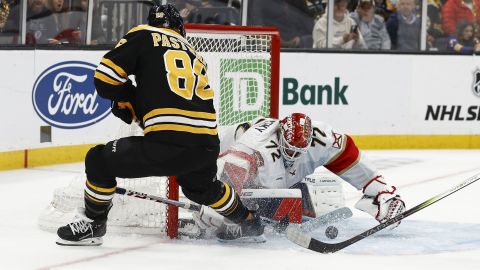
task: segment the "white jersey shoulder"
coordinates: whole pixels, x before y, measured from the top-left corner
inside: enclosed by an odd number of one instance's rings
[[[263,146],[266,141],[270,140],[272,136],[276,136],[277,130],[278,132],[279,122],[277,119],[270,118],[266,118],[261,121],[256,123],[245,132],[238,140],[238,142],[252,149],[256,150],[260,147]]]
[[[288,188],[300,181],[306,176],[314,172],[315,169],[326,164],[341,152],[345,141],[345,135],[334,131],[332,127],[328,124],[323,122],[317,121],[313,123],[313,137],[312,142],[307,152],[297,159],[291,167],[285,167],[283,157],[281,154],[278,133],[280,123],[277,119],[267,118],[265,120],[256,123],[237,139],[231,149],[244,152],[250,155],[255,155],[258,160],[257,165],[257,174],[252,184],[259,187],[270,188]]]
[[[291,167],[284,167],[283,158],[280,153],[278,138],[275,136],[271,136],[260,145],[255,150],[260,153],[264,161],[264,166],[259,168],[256,182],[261,186],[269,188],[288,188],[300,181],[306,176],[313,173],[315,169],[328,163],[328,161],[342,151],[342,146],[346,135],[335,132],[329,124],[317,121],[313,123],[313,137],[312,142],[307,152],[297,159]]]

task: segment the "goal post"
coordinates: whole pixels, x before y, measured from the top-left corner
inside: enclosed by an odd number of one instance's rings
[[[207,73],[211,87],[215,90],[214,103],[217,114],[219,132],[225,127],[246,121],[252,120],[259,116],[272,117],[278,117],[279,95],[279,79],[280,39],[278,29],[271,27],[257,27],[193,24],[187,24],[186,29],[188,41],[205,60],[208,66]],[[125,196],[115,195],[107,224],[110,232],[149,234],[157,234],[162,233],[172,239],[178,236],[178,220],[182,215],[177,207],[163,205],[158,203]],[[56,189],[53,200],[38,219],[40,228],[52,231],[70,221],[67,212],[71,212],[75,208],[83,206],[84,175],[76,178],[68,187]],[[175,200],[181,199],[181,193],[174,177],[150,177],[134,179],[117,179],[119,187],[129,189]],[[134,125],[124,126],[115,138],[142,134],[140,129]]]

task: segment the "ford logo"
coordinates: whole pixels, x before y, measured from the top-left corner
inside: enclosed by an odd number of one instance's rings
[[[51,125],[59,128],[72,129],[85,127],[93,124],[105,118],[110,112],[110,105],[111,101],[99,97],[95,89],[93,80],[96,66],[87,62],[75,61],[69,61],[56,64],[45,70],[36,80],[33,88],[32,99],[35,110],[39,117]]]

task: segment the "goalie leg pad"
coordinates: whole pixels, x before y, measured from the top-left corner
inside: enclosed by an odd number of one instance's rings
[[[337,176],[330,174],[319,173],[315,173],[307,176],[300,182],[306,184],[308,191],[309,192],[304,195],[306,199],[309,197],[315,213],[313,217],[322,215],[330,212],[336,209],[341,208],[345,206],[345,201],[342,184],[341,185],[342,180]]]
[[[244,189],[242,192],[240,197],[246,206],[251,209],[255,209],[260,216],[279,221],[287,220],[291,223],[301,223],[302,219],[302,195],[300,190],[296,189]]]
[[[302,219],[302,201],[301,192],[297,189],[244,189],[241,194],[240,198],[244,205],[249,209],[255,209],[256,213],[265,218],[278,221],[287,221],[290,223],[301,223]],[[198,226],[202,229],[219,228],[223,222],[223,216],[212,209],[203,205],[201,209],[198,213],[193,213],[193,218]]]

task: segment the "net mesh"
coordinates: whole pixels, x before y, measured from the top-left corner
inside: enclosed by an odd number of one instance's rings
[[[124,233],[155,234],[165,232],[166,228],[166,205],[146,200],[141,200],[134,197],[115,195],[112,201],[113,205],[108,217],[109,232]],[[86,175],[82,173],[70,180],[68,186],[55,189],[52,201],[39,217],[39,228],[49,231],[56,231],[57,228],[66,224],[72,221],[76,209],[84,206],[84,188]],[[117,178],[117,185],[124,188],[146,193],[161,197],[167,197],[168,187],[168,181],[167,177],[147,177],[131,179]],[[128,136],[141,136],[143,132],[135,123],[131,125],[124,124],[120,127],[116,138],[120,138]]]
[[[216,94],[214,100],[216,110],[218,114],[218,123],[219,127],[231,125],[245,121],[249,121],[260,115],[265,116],[270,116],[270,108],[271,58],[270,53],[272,37],[268,35],[230,34],[200,33],[193,33],[186,36],[189,42],[205,59],[208,64],[208,74],[210,83]]]
[[[218,116],[218,125],[220,130],[224,127],[238,123],[251,120],[258,116],[270,116],[271,42],[271,35],[231,34],[202,32],[188,34],[187,38],[189,42],[208,63],[208,75],[210,84],[215,91],[214,103]],[[167,221],[167,207],[163,204],[131,197],[116,195],[113,200],[113,206],[109,214],[108,227],[109,232],[150,234],[165,233]],[[52,231],[70,222],[74,216],[74,209],[84,206],[83,195],[83,190],[86,177],[82,174],[71,180],[69,186],[56,189],[52,201],[39,218],[39,225],[42,229]],[[162,197],[167,197],[168,187],[168,177],[149,177],[134,179],[117,179],[117,184],[121,187]],[[116,138],[143,134],[136,124],[122,126]]]

